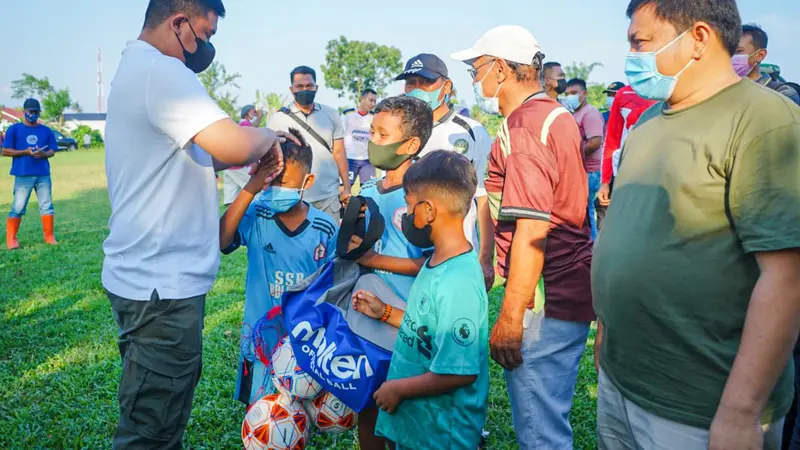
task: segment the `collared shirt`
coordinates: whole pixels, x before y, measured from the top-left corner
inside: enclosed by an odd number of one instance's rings
[[[457,114],[455,107],[434,124],[431,136],[419,156],[423,156],[435,150],[447,150],[456,152],[463,155],[472,163],[477,175],[477,186],[475,198],[486,197],[485,179],[492,142],[487,131],[483,125],[473,119]],[[476,227],[477,217],[477,208],[474,200],[464,221],[464,233],[475,249],[480,249]]]
[[[316,178],[314,184],[304,193],[304,200],[311,202],[315,202],[338,196],[340,179],[337,165],[332,153],[335,140],[343,139],[345,134],[342,122],[337,110],[328,106],[315,103],[311,112],[307,115],[300,111],[296,104],[292,103],[287,108],[290,114],[306,124],[312,129],[324,140],[327,147],[304,129],[293,119],[283,111],[279,111],[272,115],[267,125],[269,129],[286,131],[290,128],[294,128],[301,134],[312,149],[313,155],[312,173]]]

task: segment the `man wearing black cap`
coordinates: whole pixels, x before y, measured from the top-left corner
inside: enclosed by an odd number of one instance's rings
[[[45,243],[56,244],[53,232],[54,224],[54,210],[52,204],[52,187],[50,175],[50,167],[48,159],[54,156],[57,144],[54,134],[50,128],[38,122],[41,109],[40,103],[35,99],[29,98],[24,103],[24,121],[13,125],[8,129],[2,144],[2,155],[13,158],[10,174],[15,177],[13,203],[7,220],[6,235],[7,249],[12,250],[20,247],[16,236],[31,193],[34,189],[37,195]]]
[[[611,108],[615,97],[618,91],[626,86],[623,82],[616,81],[609,84],[606,90],[602,91],[606,96],[606,109],[603,113],[604,123],[608,124],[607,123],[609,118]]]
[[[419,155],[421,157],[434,150],[448,150],[458,152],[470,160],[479,176],[475,200],[464,222],[465,235],[479,254],[484,270],[484,276],[487,288],[490,289],[494,282],[493,258],[494,254],[494,232],[484,182],[492,141],[484,126],[473,119],[459,115],[450,101],[454,89],[452,81],[448,78],[448,68],[440,58],[432,54],[420,54],[409,59],[403,72],[396,77],[396,81],[405,81],[405,94],[427,103],[433,111],[434,126],[430,139]],[[476,229],[476,221],[480,232],[480,240]]]

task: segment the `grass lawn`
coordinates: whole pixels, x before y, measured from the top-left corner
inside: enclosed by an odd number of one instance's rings
[[[61,244],[53,248],[43,245],[35,195],[32,199],[19,236],[23,248],[12,253],[0,248],[0,449],[90,449],[109,448],[117,417],[116,389],[121,365],[115,342],[116,326],[99,279],[103,255],[101,245],[106,236],[109,212],[102,151],[92,150],[58,155],[52,160],[57,238]],[[204,348],[204,373],[196,393],[193,413],[185,438],[186,449],[241,448],[240,428],[245,408],[232,399],[238,353],[238,332],[242,315],[246,261],[244,251],[223,258],[219,275],[207,302]],[[596,449],[595,428],[596,378],[589,349],[581,363],[579,384],[572,413],[576,448]],[[502,370],[492,362],[488,421],[489,449],[517,449]],[[0,210],[4,216],[10,207],[13,178],[7,175],[11,159],[3,157],[0,161]],[[314,436],[310,449],[355,449],[354,434],[336,437]],[[491,292],[490,323],[495,319],[502,296],[502,287]]]

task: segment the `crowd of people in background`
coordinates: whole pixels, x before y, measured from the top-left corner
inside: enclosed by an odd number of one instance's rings
[[[478,108],[504,118],[495,137],[452,103],[454,88],[445,60],[428,52],[410,57],[396,80],[404,84],[404,95],[379,100],[376,90],[364,89],[356,107],[341,112],[317,102],[317,73],[309,66],[298,66],[288,74],[292,101],[269,117],[251,105],[243,107],[238,125],[217,106],[195,76],[212,62],[216,51],[209,41],[226,11],[220,0],[150,0],[142,33],[125,48],[108,104],[106,167],[111,210],[102,279],[117,323],[123,368],[119,388],[120,415],[113,448],[181,448],[202,366],[202,334],[205,300],[224,254],[246,246],[248,264],[236,398],[249,406],[271,386],[249,340],[256,323],[280,305],[282,294],[333,259],[341,216],[353,194],[373,200],[387,224],[377,244],[358,260],[408,305],[394,309],[369,291],[353,295],[355,309],[419,339],[414,348],[397,341],[387,381],[374,394],[375,406],[361,412],[358,433],[361,449],[408,448],[479,448],[487,415],[489,357],[503,367],[518,444],[523,449],[573,449],[570,415],[580,362],[595,322],[594,364],[597,371],[597,436],[600,449],[800,449],[800,431],[789,418],[799,381],[795,370],[800,308],[800,86],[761,71],[768,44],[767,33],[757,25],[743,25],[735,0],[631,0],[627,10],[630,51],[625,61],[626,81],[607,85],[605,108],[590,104],[587,80],[567,78],[561,64],[548,58],[531,31],[517,25],[492,28],[470,47],[450,56],[469,71]],[[18,248],[16,234],[32,190],[37,192],[46,242],[55,244],[48,160],[56,149],[52,131],[37,122],[40,105],[32,99],[25,102],[25,121],[7,130],[2,154],[13,158],[14,200],[7,224],[7,247]],[[489,324],[487,296],[498,276],[504,281],[497,321]],[[215,175],[222,171],[226,211],[220,219]]]

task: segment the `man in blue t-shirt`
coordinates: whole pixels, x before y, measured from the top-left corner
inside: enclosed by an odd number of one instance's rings
[[[55,155],[57,148],[56,139],[51,129],[38,122],[41,109],[40,102],[31,98],[24,101],[24,121],[13,125],[8,129],[2,144],[2,155],[13,158],[10,174],[15,177],[12,206],[7,220],[6,237],[8,250],[19,249],[17,234],[32,191],[36,191],[42,223],[44,239],[47,244],[57,244],[53,234],[54,224],[54,209],[52,205],[52,188],[50,174],[50,167],[48,159]]]
[[[305,191],[313,185],[315,177],[311,172],[314,153],[298,130],[289,127],[289,132],[298,140],[299,145],[289,140],[281,144],[284,166],[283,171],[277,174],[266,173],[267,167],[263,167],[254,173],[220,220],[220,248],[227,255],[241,246],[246,246],[248,260],[243,324],[242,328],[240,365],[235,398],[248,405],[273,391],[267,370],[271,352],[284,334],[280,312],[281,298],[286,288],[296,285],[312,275],[333,256],[338,228],[329,216],[302,200]],[[271,184],[264,190],[265,183]]]

